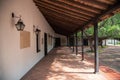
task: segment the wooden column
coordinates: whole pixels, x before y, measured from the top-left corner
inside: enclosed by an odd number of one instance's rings
[[[94,64],[95,72],[95,73],[99,72],[99,59],[98,46],[98,26],[97,22],[95,23],[94,24],[94,54],[95,52],[94,60],[95,66]]]
[[[77,40],[78,36],[77,38],[77,32],[76,35],[76,56],[78,52],[78,38]]]
[[[74,51],[74,34],[73,36],[73,53]]]
[[[67,46],[69,46],[69,41],[68,43],[69,37],[67,35]]]
[[[81,45],[82,55],[82,59],[81,59],[83,62],[84,58],[84,49],[83,38],[83,28],[81,31]]]

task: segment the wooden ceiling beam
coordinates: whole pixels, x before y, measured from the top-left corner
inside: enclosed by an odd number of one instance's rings
[[[55,33],[61,34],[66,36],[72,33],[73,32],[70,32],[59,27],[55,26],[53,28],[55,31]]]
[[[60,20],[64,22],[65,21],[66,22],[67,20],[67,22],[79,25],[83,25],[81,24],[85,22],[82,21],[79,21],[70,19],[65,17],[59,16],[60,15],[56,16],[55,14],[46,14],[45,12],[44,16],[47,17],[53,18],[55,20]],[[54,18],[52,17],[50,16],[54,16]]]
[[[50,16],[53,18],[57,17],[63,19],[63,21],[66,20],[70,21],[81,24],[85,23],[83,20],[74,18],[72,17],[62,15],[55,12],[52,12],[52,13],[47,10],[40,8],[42,9],[40,9],[42,13],[45,13],[43,15],[47,16],[45,15]]]
[[[72,33],[72,32],[59,26],[57,25],[52,25],[55,30],[57,30],[57,32],[61,32]]]
[[[49,7],[49,8],[45,6],[39,5],[40,8],[45,8],[43,9],[48,10],[52,13],[55,12],[61,15],[62,15],[74,18],[79,20],[86,21],[90,20],[91,19],[87,19],[76,16],[72,14],[71,16],[71,14],[60,11],[58,11],[55,9],[53,9]]]
[[[56,26],[68,31],[71,32],[75,31],[78,27],[74,26],[70,26],[70,25],[64,23],[58,22],[57,23],[53,21],[54,22],[50,22],[51,26],[51,27]],[[76,28],[75,29],[75,27],[76,27]]]
[[[70,12],[79,13],[77,14],[89,17],[94,17],[96,13],[89,11],[79,8],[79,9],[78,11],[75,7],[73,8],[69,6],[64,4],[65,3],[60,3],[59,1],[55,0],[50,0],[52,1],[48,0],[44,0],[40,2],[45,2],[46,3],[54,6],[67,11]]]
[[[60,27],[70,31],[75,30],[79,27],[78,26],[72,25],[59,21],[55,21],[49,22],[48,20],[49,23],[54,24],[60,26]]]
[[[73,9],[73,11],[75,11],[79,12],[83,10],[84,11],[92,12],[92,15],[94,13],[95,14],[99,14],[100,12],[100,10],[86,6],[80,5],[82,4],[77,5],[71,2],[68,1],[70,0],[50,0],[55,3],[57,4],[55,5],[61,5],[65,8],[68,9],[69,8]],[[76,10],[74,10],[74,9],[75,9]]]
[[[39,10],[42,11],[44,13],[45,12],[51,14],[55,14],[60,15],[64,17],[68,17],[70,19],[81,21],[87,21],[89,20],[85,20],[81,18],[76,17],[66,14],[62,14],[54,10],[49,9],[45,7],[41,7],[43,6],[37,8],[41,9]]]
[[[62,19],[64,22],[64,20],[76,23],[76,24],[81,25],[86,22],[84,22],[84,21],[73,18],[64,16],[62,15],[52,13],[47,11],[43,9],[41,9],[41,12],[45,13],[43,15],[47,17],[47,16],[53,18],[53,19],[56,18],[54,19],[58,18]]]
[[[80,24],[85,22],[83,21],[75,19],[76,20],[74,20],[67,17],[62,16],[57,14],[52,13],[46,14],[49,12],[44,12],[43,16],[44,14],[44,16],[53,18],[56,20],[56,19],[59,20],[63,21],[67,21],[71,23],[76,23],[74,24],[82,25]],[[54,17],[52,17],[52,16],[53,16]]]
[[[50,0],[52,1],[47,0],[47,1],[44,0],[44,2],[48,3],[57,7],[60,8],[71,11],[74,11],[74,13],[79,13],[77,14],[89,17],[94,17],[95,13],[90,11],[86,11],[86,10],[78,8],[80,9],[78,10],[75,8],[73,8],[64,4],[65,3],[60,4],[60,2],[55,0]],[[89,13],[89,14],[88,15],[88,13]]]
[[[117,1],[115,0],[96,0],[96,1],[107,4],[112,5]]]
[[[61,2],[69,5],[72,6],[79,8],[80,8],[91,11],[96,13],[100,13],[102,11],[100,9],[90,6],[79,3],[72,0],[71,1],[69,0],[57,0]]]
[[[56,30],[58,31],[56,32],[64,32],[68,33],[72,33],[74,32],[70,30],[70,29],[62,27],[58,24],[54,24],[50,23],[50,24],[52,27],[53,28]]]
[[[82,4],[94,7],[100,9],[104,10],[107,9],[108,5],[104,3],[99,2],[95,0],[75,0],[73,1],[78,2]],[[74,0],[69,0],[72,1]]]
[[[37,6],[46,8],[53,11],[60,12],[58,13],[63,14],[75,17],[76,18],[80,18],[84,20],[89,20],[91,18],[89,17],[85,17],[81,15],[71,12],[67,11],[57,7],[51,6],[53,5],[44,4],[40,3],[42,4],[37,4]]]
[[[70,24],[60,21],[55,21],[52,19],[48,19],[49,24],[50,23],[57,24],[60,26],[66,29],[70,29],[71,30],[73,28],[78,28],[78,25]],[[64,27],[64,26],[65,26],[66,27]]]
[[[57,21],[55,20],[64,22],[68,23],[71,23],[75,25],[80,26],[81,24],[82,23],[84,22],[76,22],[73,20],[69,20],[65,18],[59,18],[58,16],[54,16],[54,18],[50,16],[52,15],[43,15],[48,19],[54,19],[52,20]]]

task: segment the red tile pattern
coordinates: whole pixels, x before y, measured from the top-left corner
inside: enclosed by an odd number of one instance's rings
[[[81,57],[80,54],[77,55],[71,52],[73,51],[69,49],[71,48],[65,47],[59,47],[54,49],[45,57],[34,66],[21,80],[112,80],[112,79],[107,77],[107,74],[103,71],[101,71],[97,74],[92,73],[94,72],[94,68],[93,63],[90,62],[86,60],[85,61],[81,61]]]

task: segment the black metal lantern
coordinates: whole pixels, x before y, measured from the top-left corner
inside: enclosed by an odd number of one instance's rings
[[[21,19],[19,19],[17,23],[15,25],[18,31],[23,31],[25,26],[25,25]]]
[[[38,29],[36,29],[35,32],[37,34],[39,34],[40,30]]]
[[[21,17],[22,16],[15,16],[14,12],[13,14],[12,12],[12,18],[19,18],[19,19],[15,25],[18,31],[23,31],[24,29],[25,25],[22,20]]]

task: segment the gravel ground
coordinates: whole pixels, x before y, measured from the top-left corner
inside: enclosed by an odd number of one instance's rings
[[[120,46],[109,46],[103,49],[100,49],[99,57],[100,59],[100,66],[105,66],[109,67],[118,72],[120,72]],[[94,59],[93,56],[94,58],[94,54],[89,52],[86,52],[89,58],[90,57]],[[89,48],[87,47],[85,47],[85,51],[89,50]]]

